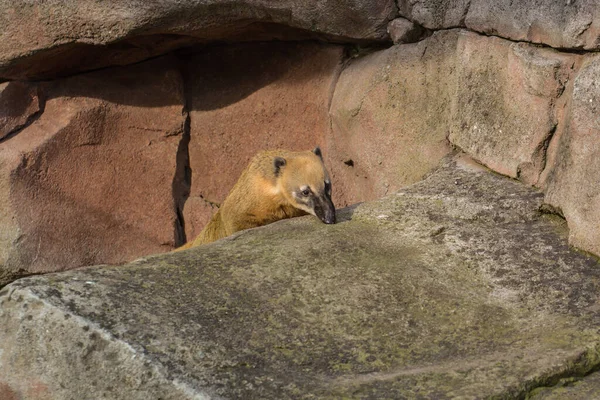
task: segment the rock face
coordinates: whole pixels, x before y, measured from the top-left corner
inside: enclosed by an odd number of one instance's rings
[[[308,150],[320,145],[326,157],[329,158],[326,139],[330,128],[328,109],[334,86],[342,66],[343,48],[339,46],[327,46],[309,43],[300,44],[282,43],[264,43],[217,47],[199,53],[186,60],[187,67],[190,119],[189,163],[192,173],[190,194],[184,209],[187,239],[195,237],[216,209],[215,205],[223,201],[252,157],[260,150],[281,148],[295,151]]]
[[[548,176],[546,202],[561,210],[569,223],[571,244],[600,255],[600,184],[597,177],[600,172],[600,121],[599,117],[600,107],[600,57],[593,57],[587,60],[574,81],[572,104],[566,121],[567,127],[565,132],[558,140],[555,165]]]
[[[459,36],[457,47],[457,70],[456,93],[452,96],[453,106],[449,139],[452,144],[459,147],[490,168],[505,175],[520,179],[527,183],[535,184],[546,165],[546,150],[558,124],[558,115],[564,102],[562,98],[566,83],[572,75],[572,68],[577,57],[520,43],[463,32]]]
[[[596,136],[599,131],[596,106],[600,90],[597,86],[596,57],[587,57],[457,30],[438,32],[418,43],[397,45],[389,49],[358,57],[349,61],[336,86],[330,111],[332,128],[329,146],[335,198],[340,206],[376,198],[423,178],[450,149],[449,144],[464,151],[492,170],[544,189],[547,203],[566,217],[571,229],[571,244],[600,255],[600,237],[596,228],[600,222],[600,189],[595,186],[599,156]]]
[[[568,378],[556,385],[556,387],[545,387],[535,390],[529,398],[532,400],[570,400],[595,399],[600,397],[600,373],[596,372],[579,380],[571,381]]]
[[[332,178],[334,185],[334,199],[338,204],[347,205],[358,201],[371,200],[419,180],[439,163],[440,159],[450,151],[446,138],[450,115],[451,98],[454,93],[455,56],[457,33],[438,33],[420,43],[395,46],[351,61],[342,74],[336,87],[330,112],[332,121],[330,152],[329,157],[332,161]]]
[[[72,399],[341,398],[492,398],[569,399],[598,397],[600,360],[600,265],[598,259],[570,249],[566,242],[600,256],[600,32],[600,3],[595,0],[500,0],[188,1],[0,1],[0,400]],[[310,217],[284,221],[185,252],[153,256],[119,267],[102,266],[13,281],[24,276],[104,263],[121,264],[140,256],[167,251],[198,234],[255,153],[266,148],[309,149],[320,144],[332,177],[336,207],[371,201],[340,211],[338,224],[329,227]],[[466,156],[448,161],[448,154],[462,152],[509,180],[475,166]]]
[[[365,1],[361,0],[325,1],[295,1],[289,0],[274,2],[260,0],[206,1],[151,2],[135,0],[100,2],[88,0],[82,1],[50,2],[37,0],[23,3],[3,0],[0,4],[0,78],[20,79],[29,78],[45,78],[113,65],[131,64],[185,46],[213,41],[232,41],[311,38],[325,38],[343,42],[388,40],[386,29],[388,22],[397,15],[394,0]]]
[[[40,110],[40,101],[37,86],[17,81],[0,84],[0,141],[4,140],[11,135],[15,134],[18,130],[22,128],[33,118],[37,115]]]
[[[416,42],[424,38],[428,33],[428,31],[419,25],[412,22],[404,18],[396,18],[389,23],[387,30],[394,44],[407,43],[411,43]]]
[[[320,398],[523,398],[537,387],[551,386],[562,378],[584,374],[596,368],[598,361],[598,301],[600,270],[598,261],[568,249],[563,224],[539,213],[543,195],[518,183],[461,163],[451,163],[422,182],[380,200],[341,212],[339,224],[328,226],[309,216],[235,234],[232,238],[187,251],[143,259],[122,268],[98,267],[19,280],[0,291],[0,390],[21,398],[59,398],[168,399],[228,398],[261,399]]]
[[[597,57],[580,52],[600,49],[598,3],[590,0],[560,2],[401,0],[397,8],[393,1],[295,2],[110,2],[0,2],[0,80],[51,78],[109,66],[135,63],[179,48],[165,59],[41,82],[11,81],[0,85],[0,285],[22,274],[71,268],[89,263],[118,263],[146,253],[167,250],[196,235],[225,196],[252,155],[263,148],[283,147],[298,150],[321,145],[334,179],[334,197],[337,207],[377,198],[424,178],[453,147],[462,150],[493,170],[545,190],[547,206],[567,218],[572,245],[600,255],[597,173]],[[390,44],[386,28],[397,45],[384,49],[364,46]],[[542,43],[544,47],[514,40]],[[578,51],[558,51],[547,46]]]
[[[535,185],[547,164],[547,149],[563,115],[565,85],[573,75],[578,56],[461,31],[438,32],[419,43],[399,45],[352,60],[342,74],[336,87],[330,113],[332,117],[331,151],[333,174],[338,190],[335,196],[342,205],[377,198],[388,192],[419,180],[432,169],[449,150],[448,143],[465,151],[493,170]]]
[[[163,251],[174,245],[177,222],[173,193],[177,173],[176,157],[186,118],[182,115],[183,89],[181,75],[173,66],[173,60],[162,59],[125,69],[117,69],[86,74],[71,78],[37,85],[36,89],[44,94],[43,113],[16,135],[0,143],[0,189],[1,260],[0,285],[5,284],[11,274],[55,271],[101,262],[120,263],[138,255]]]
[[[459,0],[455,1],[443,0],[398,0],[399,14],[429,29],[438,29],[462,27],[478,32],[514,40],[545,44],[552,47],[559,48],[596,50],[600,49],[600,5],[596,0],[566,1],[542,0],[534,2],[526,0],[499,0],[495,1],[481,0]]]

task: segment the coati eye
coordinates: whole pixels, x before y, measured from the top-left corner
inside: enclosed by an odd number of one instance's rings
[[[311,191],[310,193],[310,189],[307,188],[303,190],[302,189],[301,194],[306,197],[310,195]]]

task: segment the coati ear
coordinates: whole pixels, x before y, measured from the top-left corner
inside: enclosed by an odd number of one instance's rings
[[[273,163],[274,169],[274,173],[276,177],[280,174],[281,167],[285,166],[286,165],[286,161],[284,158],[280,157],[275,157]]]
[[[314,154],[318,156],[318,157],[322,159],[322,155],[320,147],[317,146],[313,151]]]

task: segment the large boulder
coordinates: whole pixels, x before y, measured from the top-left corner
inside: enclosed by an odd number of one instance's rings
[[[159,59],[128,68],[117,68],[35,85],[44,101],[39,107],[44,111],[13,135],[0,143],[0,287],[16,275],[62,270],[80,266],[101,263],[120,263],[144,254],[160,252],[174,247],[179,227],[174,196],[181,173],[177,163],[177,155],[184,128],[185,117],[182,113],[184,102],[182,78],[173,59]],[[15,102],[23,101],[30,91],[14,90]]]
[[[191,172],[191,192],[185,204],[184,215],[187,238],[194,238],[233,186],[251,158],[260,150],[282,148],[293,150],[309,150],[320,145],[327,159],[329,158],[326,139],[330,128],[328,109],[334,86],[342,67],[343,47],[310,43],[279,43],[244,44],[211,48],[186,58],[188,82],[190,125],[189,161]]]
[[[522,0],[398,0],[399,14],[429,29],[438,29],[462,27],[478,32],[514,40],[544,44],[556,48],[600,50],[600,4],[595,0],[560,1],[552,0],[540,0],[536,1]]]
[[[372,200],[421,179],[437,165],[442,157],[451,151],[446,139],[451,115],[451,102],[454,95],[455,67],[457,32],[440,32],[423,41],[415,44],[397,45],[385,50],[358,57],[350,61],[342,73],[336,86],[330,111],[332,123],[332,130],[329,147],[333,179],[334,197],[339,204],[346,205],[359,201]]]
[[[546,191],[546,201],[565,216],[570,226],[570,240],[572,244],[587,251],[600,255],[600,182],[598,178],[600,173],[600,57],[596,56],[587,59],[575,78],[571,103],[564,131],[557,141],[553,164],[545,183]]]
[[[548,145],[559,124],[564,101],[561,97],[565,91],[565,84],[573,75],[573,66],[578,56],[563,53],[522,43],[513,43],[503,39],[483,36],[462,31],[457,45],[456,90],[452,98],[452,120],[449,137],[450,142],[495,171],[531,184],[536,184],[546,165]]]
[[[262,0],[208,1],[172,1],[166,2],[127,0],[105,2],[89,0],[79,1],[45,1],[37,0],[25,2],[1,0],[0,8],[0,78],[22,79],[27,78],[45,78],[113,65],[123,65],[146,59],[180,47],[215,41],[233,41],[283,39],[307,39],[324,38],[341,42],[379,42],[389,40],[386,30],[388,22],[397,15],[394,0],[295,1],[289,0],[275,2]]]
[[[187,251],[141,259],[124,267],[97,267],[19,280],[0,291],[0,395],[23,399],[188,399],[211,398],[248,399],[332,399],[399,398],[421,399],[525,398],[534,390],[598,369],[600,266],[597,260],[568,248],[563,223],[539,212],[543,195],[515,181],[468,165],[451,163],[422,182],[379,200],[342,211],[338,225],[325,225],[312,216],[283,221]]]

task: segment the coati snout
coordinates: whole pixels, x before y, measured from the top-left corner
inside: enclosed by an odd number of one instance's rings
[[[328,225],[336,222],[335,208],[331,199],[331,180],[323,162],[321,151],[317,146],[313,151],[293,152],[283,150],[263,151],[255,155],[216,213],[196,238],[176,250],[181,250],[212,242],[241,230],[268,224],[283,219],[309,214],[314,215]]]

